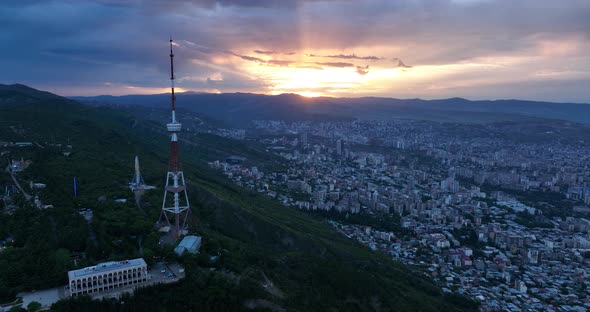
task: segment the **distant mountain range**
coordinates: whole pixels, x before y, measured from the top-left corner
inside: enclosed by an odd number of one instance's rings
[[[188,92],[177,94],[177,104],[179,109],[185,109],[236,125],[246,123],[254,119],[273,119],[291,121],[302,120],[349,119],[374,119],[383,120],[395,118],[403,118],[458,122],[518,121],[533,118],[558,119],[584,123],[590,123],[590,105],[584,104],[542,102],[518,100],[472,101],[461,98],[454,98],[435,100],[385,98],[373,97],[351,98],[332,98],[326,97],[308,98],[294,94],[268,95],[241,93],[212,94]],[[101,104],[140,105],[150,107],[168,108],[170,98],[170,94],[148,95],[70,97],[76,100]]]

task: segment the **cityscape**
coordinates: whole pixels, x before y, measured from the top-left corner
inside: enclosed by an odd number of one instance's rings
[[[0,37],[7,47],[0,50],[0,278],[0,312],[285,311],[558,312],[590,312],[590,68],[590,2],[583,0],[399,0],[290,0],[286,1],[190,0],[88,0],[6,1],[0,3]]]
[[[551,310],[554,305],[571,311],[588,309],[586,269],[590,259],[588,234],[590,229],[590,221],[583,216],[589,211],[590,195],[587,147],[583,142],[543,143],[519,142],[520,138],[509,138],[512,129],[486,127],[485,132],[474,132],[466,125],[460,141],[455,133],[445,134],[449,129],[437,124],[401,120],[378,124],[360,122],[309,124],[288,124],[278,121],[257,121],[256,128],[270,134],[273,139],[260,137],[268,148],[286,159],[290,165],[284,173],[265,173],[255,167],[249,168],[219,160],[209,163],[239,185],[261,192],[286,204],[307,211],[334,211],[340,214],[396,215],[396,223],[374,228],[368,223],[347,224],[327,216],[326,220],[344,235],[391,256],[394,260],[421,267],[447,292],[456,292],[470,296],[480,301],[484,310]],[[552,196],[567,201],[568,210],[556,211],[551,203],[543,201]],[[368,142],[376,142],[388,152],[367,151]],[[566,125],[558,125],[550,128],[557,130]],[[553,199],[552,204],[566,205]]]

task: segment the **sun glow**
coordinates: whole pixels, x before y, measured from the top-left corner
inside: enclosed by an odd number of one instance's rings
[[[244,79],[256,88],[256,92],[271,94],[293,93],[308,97],[328,96],[335,97],[380,96],[388,95],[405,96],[416,96],[425,92],[442,93],[452,90],[490,84],[501,78],[503,82],[513,81],[518,77],[516,68],[524,62],[530,62],[530,57],[524,60],[514,56],[504,57],[499,56],[480,58],[454,63],[429,64],[417,65],[403,63],[400,59],[383,57],[372,59],[365,57],[369,55],[381,55],[388,54],[379,49],[355,53],[334,51],[301,51],[297,53],[270,52],[254,54],[250,51],[263,51],[263,49],[251,47],[240,51],[222,51],[212,56],[209,61],[193,60],[195,64],[209,67],[212,71],[205,76],[208,78],[198,77],[194,79],[210,84],[212,88],[217,88],[225,83],[231,84],[238,79]],[[248,84],[244,84],[241,91],[250,92]],[[538,74],[535,79],[545,78],[550,75]],[[574,75],[560,70],[560,76]],[[228,73],[228,81],[221,73]],[[558,77],[557,73],[550,77]]]
[[[269,82],[268,90],[270,94],[291,93],[296,93],[304,96],[311,97],[324,96],[342,90],[352,89],[357,87],[365,81],[365,77],[354,72],[354,69],[348,68],[326,68],[322,69],[308,68],[283,67],[263,66],[251,66],[246,69],[248,72],[255,73],[262,79]]]
[[[304,97],[315,97],[326,96],[320,92],[308,91],[300,91],[296,92],[293,92]],[[275,94],[279,94],[283,92],[278,92],[276,93],[272,93]]]

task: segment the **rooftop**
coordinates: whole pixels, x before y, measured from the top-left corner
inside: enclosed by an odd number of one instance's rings
[[[135,259],[119,261],[112,261],[108,262],[100,263],[94,266],[86,267],[81,269],[69,271],[68,276],[70,279],[83,277],[84,276],[91,275],[99,273],[108,272],[115,270],[118,270],[126,268],[134,268],[143,266],[147,265],[143,258],[139,258]]]
[[[182,255],[183,254],[185,250],[191,253],[196,253],[200,247],[201,243],[201,239],[202,240],[200,236],[185,236],[183,239],[175,249],[175,252],[180,255]]]

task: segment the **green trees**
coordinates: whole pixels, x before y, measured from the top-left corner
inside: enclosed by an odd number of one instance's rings
[[[27,311],[30,312],[35,312],[39,311],[42,307],[42,306],[39,302],[33,301],[27,305]]]
[[[542,217],[538,216],[534,216],[529,214],[526,212],[518,212],[516,213],[517,217],[514,221],[529,228],[552,228],[555,226],[551,222],[541,219]]]
[[[47,210],[41,211],[27,206],[16,209],[13,215],[9,216],[5,215],[2,226],[15,237],[13,247],[8,247],[0,253],[0,302],[10,301],[17,292],[35,289],[42,289],[62,284],[66,282],[65,272],[73,267],[70,250],[78,250],[65,248],[60,246],[71,246],[71,242],[78,239],[82,241],[80,248],[85,248],[86,233],[84,220],[72,211]],[[85,230],[75,230],[81,228]]]
[[[311,211],[310,214],[314,214],[347,224],[365,225],[381,231],[387,231],[398,232],[401,230],[400,217],[398,214],[375,213],[375,214],[362,213],[352,214],[345,212],[339,212],[335,210],[326,211],[324,210],[318,210],[316,211]]]

